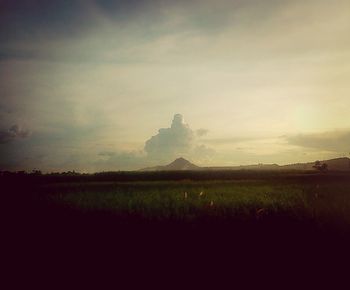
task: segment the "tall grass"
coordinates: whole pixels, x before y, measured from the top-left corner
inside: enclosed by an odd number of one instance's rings
[[[330,225],[345,228],[350,226],[350,182],[316,183],[275,182],[270,181],[238,180],[240,181],[185,181],[179,182],[171,181],[119,183],[108,182],[102,183],[81,183],[51,184],[42,189],[46,200],[56,205],[67,207],[84,212],[102,211],[117,215],[138,217],[151,220],[175,220],[194,221],[200,219],[261,221],[262,220],[287,218],[302,222],[311,221],[321,226],[326,226]]]

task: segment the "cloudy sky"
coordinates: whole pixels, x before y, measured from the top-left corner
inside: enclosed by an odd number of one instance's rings
[[[192,1],[120,0],[22,1],[0,0],[0,170],[31,170],[56,171],[75,170],[89,172],[104,170],[127,170],[167,163],[182,155],[199,165],[232,165],[262,163],[276,163],[283,164],[350,155],[350,0],[240,0]]]

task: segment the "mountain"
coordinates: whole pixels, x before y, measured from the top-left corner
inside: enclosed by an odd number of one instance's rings
[[[248,165],[234,166],[212,167],[201,167],[197,166],[182,157],[175,160],[171,163],[167,165],[163,166],[158,166],[141,169],[141,171],[165,171],[188,170],[315,170],[314,166],[315,162],[300,163],[284,165],[272,164],[264,164]],[[319,161],[328,165],[328,170],[337,171],[350,171],[350,159],[346,157],[341,158],[337,158],[328,160]]]
[[[200,167],[193,164],[187,160],[181,157],[179,158],[178,158],[171,163],[167,165],[163,166],[148,167],[148,168],[141,169],[141,171],[170,171],[189,170],[196,170],[200,169]]]

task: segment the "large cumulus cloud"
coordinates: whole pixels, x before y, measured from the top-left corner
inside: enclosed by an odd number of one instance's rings
[[[159,129],[158,134],[152,137],[146,141],[144,149],[148,156],[157,158],[172,157],[178,155],[182,155],[186,154],[191,150],[194,145],[195,138],[195,134],[185,122],[183,116],[180,114],[176,114],[174,117],[170,128],[163,128]]]
[[[180,114],[175,114],[170,127],[159,129],[157,134],[146,140],[143,150],[128,152],[100,152],[99,156],[100,158],[96,163],[96,170],[116,170],[118,169],[129,170],[142,168],[148,166],[162,165],[170,162],[179,157],[184,157],[200,165],[201,163],[211,159],[215,151],[202,144],[201,143],[199,138],[207,133],[206,129],[192,130],[189,125],[185,123],[183,116]]]
[[[145,142],[144,150],[149,160],[170,161],[176,158],[181,157],[189,158],[194,161],[199,162],[209,159],[213,155],[214,151],[213,149],[207,147],[199,142],[199,138],[207,133],[207,130],[201,129],[195,131],[191,129],[189,125],[185,123],[183,116],[180,114],[175,114],[170,127],[168,128],[162,128],[158,130],[158,134],[153,136]]]

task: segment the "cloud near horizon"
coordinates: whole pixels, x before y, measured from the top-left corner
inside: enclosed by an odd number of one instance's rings
[[[189,125],[184,122],[184,117],[180,114],[175,114],[170,128],[162,128],[158,130],[158,134],[153,136],[145,142],[144,150],[150,158],[162,159],[180,155],[186,154],[192,149],[195,137],[195,133],[190,129]]]
[[[143,150],[138,151],[122,152],[106,151],[98,153],[102,159],[96,162],[98,170],[106,168],[138,169],[146,166],[163,164],[168,163],[179,157],[183,157],[199,164],[209,159],[215,154],[214,150],[200,143],[198,137],[205,135],[208,130],[200,129],[195,131],[191,129],[189,125],[185,123],[183,116],[180,114],[175,114],[170,127],[166,128],[160,128],[157,134],[146,140]]]
[[[4,144],[9,143],[17,139],[21,139],[26,138],[30,135],[30,131],[22,128],[17,124],[13,125],[7,130],[0,131],[0,144]]]
[[[208,130],[202,128],[195,131],[191,129],[189,125],[185,123],[183,116],[180,114],[175,114],[172,121],[171,127],[158,129],[158,134],[153,136],[145,142],[144,150],[149,158],[152,160],[167,161],[171,161],[176,158],[183,157],[191,159],[200,163],[211,158],[216,153],[213,149],[206,146],[200,142],[199,138],[207,134]]]
[[[289,144],[300,146],[302,147],[318,149],[328,151],[343,153],[350,153],[350,130],[342,130],[340,131],[329,131],[320,133],[302,134],[286,137]]]

